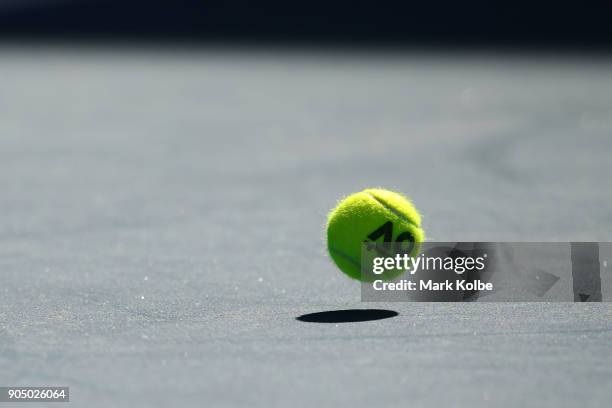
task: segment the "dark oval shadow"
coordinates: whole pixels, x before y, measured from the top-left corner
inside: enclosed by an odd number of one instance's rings
[[[295,318],[295,319],[303,322],[324,323],[337,323],[360,322],[385,319],[397,316],[399,313],[391,310],[377,309],[350,309],[348,310],[339,310],[327,311],[305,314]]]

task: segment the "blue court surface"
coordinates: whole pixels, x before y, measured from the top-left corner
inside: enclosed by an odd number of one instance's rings
[[[0,386],[70,386],[70,407],[238,406],[261,407],[605,407],[612,401],[612,306],[605,302],[463,302],[455,303],[361,302],[360,285],[337,270],[325,250],[326,215],[341,197],[370,186],[386,187],[407,193],[421,211],[427,238],[439,241],[490,241],[529,242],[612,241],[612,159],[612,60],[605,57],[506,54],[384,53],[276,49],[37,46],[3,45],[0,56]],[[373,309],[383,320],[354,319],[351,309]],[[602,282],[610,282],[610,264],[602,265]],[[303,316],[323,312],[329,322]]]

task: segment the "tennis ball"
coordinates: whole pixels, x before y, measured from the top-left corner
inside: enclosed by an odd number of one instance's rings
[[[375,257],[394,256],[398,253],[406,253],[410,256],[416,256],[420,249],[420,243],[424,241],[424,232],[421,227],[421,217],[409,199],[398,193],[383,189],[367,189],[344,198],[329,214],[327,224],[327,243],[329,254],[340,270],[350,277],[362,281],[372,281],[376,279],[391,280],[402,274],[405,270],[387,270],[379,275],[372,274],[372,262]],[[375,250],[364,251],[366,247]]]

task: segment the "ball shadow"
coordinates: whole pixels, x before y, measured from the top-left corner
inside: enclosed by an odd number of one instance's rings
[[[341,310],[325,311],[306,314],[296,317],[296,320],[304,322],[319,323],[338,323],[361,322],[385,319],[397,316],[399,313],[391,310],[377,309],[349,309],[347,310]]]

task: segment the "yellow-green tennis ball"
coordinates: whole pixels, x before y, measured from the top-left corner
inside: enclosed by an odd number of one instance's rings
[[[370,281],[376,279],[391,280],[402,274],[405,270],[389,270],[380,275],[373,276],[369,273],[362,273],[362,263],[369,269],[372,265],[365,265],[365,260],[370,264],[374,256],[385,256],[379,252],[364,255],[361,250],[370,243],[375,245],[378,251],[382,248],[390,248],[388,255],[393,255],[403,248],[412,256],[416,256],[425,237],[421,224],[421,217],[417,210],[408,198],[398,193],[383,189],[367,189],[357,193],[353,194],[340,201],[336,208],[329,213],[327,224],[327,246],[331,257],[340,270],[352,278],[364,281]]]

